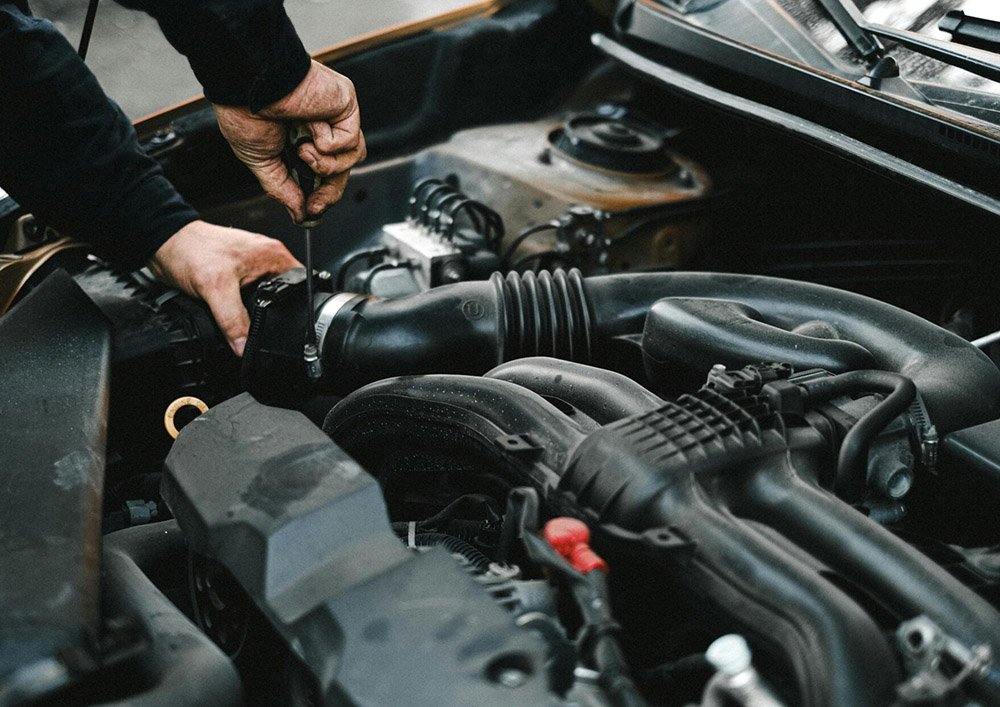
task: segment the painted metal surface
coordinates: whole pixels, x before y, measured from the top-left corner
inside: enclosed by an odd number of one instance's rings
[[[183,58],[165,40],[153,19],[140,12],[126,9],[109,0],[100,5],[88,59],[89,64],[111,97],[117,101],[130,118],[137,119],[201,93],[201,89]],[[465,0],[379,0],[373,3],[357,3],[350,0],[286,0],[285,6],[308,51],[321,52],[334,45],[383,30],[448,14],[466,7],[490,4]],[[67,3],[60,0],[33,0],[32,8],[36,15],[50,19],[74,44],[78,41],[87,3]]]

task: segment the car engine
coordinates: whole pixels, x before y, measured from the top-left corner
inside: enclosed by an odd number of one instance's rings
[[[804,145],[665,98],[661,90],[598,60],[556,104],[458,129],[360,169],[317,237],[321,270],[280,273],[244,290],[252,325],[243,360],[233,356],[203,305],[155,281],[148,272],[121,273],[85,248],[22,217],[0,274],[0,365],[7,389],[2,460],[0,663],[0,702],[187,704],[963,705],[1000,703],[1000,373],[994,348],[970,340],[1000,326],[986,240],[980,230],[941,214],[937,200]],[[189,186],[209,219],[274,234],[296,249],[301,237],[279,208],[232,185],[215,194]],[[159,132],[153,147],[170,174],[213,149],[211,126],[196,116]],[[301,354],[311,307],[323,375],[310,377]],[[444,31],[434,41],[480,41],[475,31]]]

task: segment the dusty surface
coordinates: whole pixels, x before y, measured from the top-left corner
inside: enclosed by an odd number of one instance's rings
[[[200,93],[200,88],[183,57],[174,51],[159,32],[155,21],[141,13],[124,9],[110,0],[102,0],[87,61],[108,92],[133,120],[137,118]],[[317,51],[349,38],[391,25],[444,12],[468,4],[465,0],[378,0],[362,3],[352,0],[286,0],[285,5],[308,50]],[[87,4],[84,0],[30,0],[34,14],[52,20],[75,46],[78,42]]]

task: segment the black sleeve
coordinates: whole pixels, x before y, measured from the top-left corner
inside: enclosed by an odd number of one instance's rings
[[[227,105],[247,106],[255,112],[287,95],[303,80],[310,66],[310,58],[283,8],[283,0],[116,0],[123,6],[144,11],[156,19],[169,42],[187,58],[207,97],[212,102]]]
[[[178,195],[157,164],[139,149],[133,126],[119,108],[107,98],[95,78],[70,45],[50,23],[28,16],[13,4],[0,2],[0,184],[23,206],[60,231],[91,243],[99,254],[127,268],[140,267],[175,232],[198,217],[195,211]]]

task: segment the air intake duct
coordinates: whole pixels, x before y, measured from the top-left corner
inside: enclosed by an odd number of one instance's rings
[[[943,433],[1000,417],[1000,372],[984,354],[961,338],[911,313],[863,296],[815,284],[755,276],[705,273],[667,273],[582,277],[578,270],[493,276],[487,281],[458,283],[400,299],[384,300],[345,293],[327,293],[316,298],[317,332],[327,374],[316,390],[309,387],[301,360],[305,318],[293,272],[260,286],[244,366],[244,381],[256,397],[274,402],[293,401],[310,392],[347,393],[367,383],[393,376],[432,373],[482,374],[505,362],[531,356],[546,356],[618,370],[641,379],[645,372],[649,386],[663,395],[687,389],[716,363],[737,367],[769,360],[787,362],[798,370],[821,367],[835,373],[875,368],[900,373],[914,381],[936,425]]]

